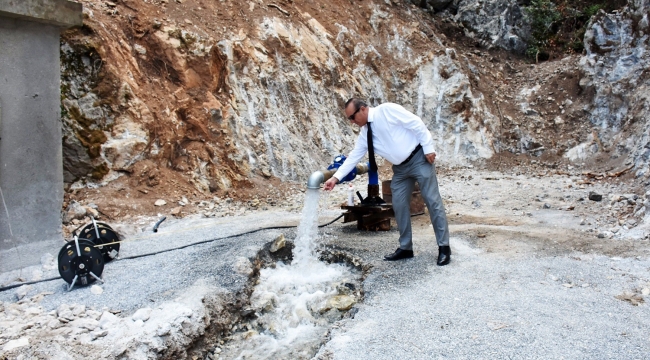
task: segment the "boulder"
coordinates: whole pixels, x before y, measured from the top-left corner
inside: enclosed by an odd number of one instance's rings
[[[253,268],[252,264],[248,258],[244,257],[239,257],[233,266],[233,269],[238,273],[244,275],[249,276],[253,273]]]
[[[18,339],[9,341],[3,346],[2,350],[6,352],[8,352],[17,348],[23,347],[29,345],[29,337],[23,337]]]
[[[154,205],[157,206],[163,206],[167,204],[167,202],[166,201],[162,199],[159,199],[155,201]]]
[[[87,212],[85,208],[80,204],[76,201],[72,200],[70,203],[64,215],[63,222],[65,223],[69,223],[76,218],[77,220],[82,219],[86,216]]]
[[[141,320],[141,321],[145,322],[149,319],[151,314],[153,310],[150,308],[141,308],[136,311],[132,316],[132,320],[135,321]]]
[[[338,295],[328,299],[327,304],[325,308],[329,310],[333,308],[342,311],[346,311],[350,309],[356,303],[356,299],[352,296],[348,295]]]
[[[270,249],[268,250],[272,253],[274,253],[281,249],[285,247],[286,243],[286,238],[285,240],[284,234],[282,234],[276,238],[271,245]]]
[[[458,9],[454,20],[465,28],[466,35],[480,39],[489,47],[499,47],[508,50],[523,53],[527,48],[527,40],[530,35],[529,26],[525,20],[523,10],[516,0],[461,0],[458,4]]]
[[[588,199],[594,201],[602,201],[602,195],[594,192],[589,192]]]

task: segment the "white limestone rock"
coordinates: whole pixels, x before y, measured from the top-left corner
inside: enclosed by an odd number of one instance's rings
[[[3,347],[2,350],[5,351],[10,351],[21,347],[28,346],[29,344],[29,337],[21,337],[21,338],[7,342]]]
[[[23,299],[32,288],[32,286],[30,285],[22,285],[16,289],[15,294],[16,299],[19,300]]]
[[[150,318],[152,311],[152,309],[147,307],[148,308],[142,308],[137,310],[132,316],[132,320],[135,321],[142,320],[140,321],[146,322]]]

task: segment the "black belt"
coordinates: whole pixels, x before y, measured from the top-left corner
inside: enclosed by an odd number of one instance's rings
[[[418,144],[412,152],[407,158],[406,160],[405,160],[397,166],[402,165],[403,165],[409,162],[417,153],[422,147],[421,144]]]

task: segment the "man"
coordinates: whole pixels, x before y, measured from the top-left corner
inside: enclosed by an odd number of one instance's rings
[[[419,182],[421,194],[429,211],[431,221],[439,248],[437,265],[442,266],[450,262],[449,231],[445,211],[439,191],[434,163],[436,157],[431,134],[421,119],[399,105],[392,103],[385,103],[373,108],[360,99],[352,98],[345,103],[345,115],[351,122],[360,127],[360,131],[355,147],[333,177],[325,182],[324,189],[329,191],[333,189],[338,182],[350,172],[369,150],[372,168],[374,160],[373,152],[391,162],[394,175],[391,184],[393,207],[400,234],[399,242],[400,246],[394,253],[384,257],[385,260],[392,261],[413,257],[412,242],[412,232],[410,214],[410,202],[415,182]]]

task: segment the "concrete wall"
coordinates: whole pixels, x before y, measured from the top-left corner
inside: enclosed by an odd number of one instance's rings
[[[59,37],[62,23],[50,14],[36,13],[34,18],[28,17],[33,8],[17,6],[13,4],[47,6],[54,12],[57,4],[64,6],[63,13],[67,14],[68,1],[26,0],[1,0],[0,5],[0,184],[2,192],[0,200],[0,272],[39,263],[41,256],[47,251],[56,257],[62,245],[61,224],[61,209],[63,198],[62,152],[61,142]],[[9,11],[21,11],[13,16]],[[78,9],[80,22],[81,18],[80,3]],[[41,15],[50,17],[45,20]]]

